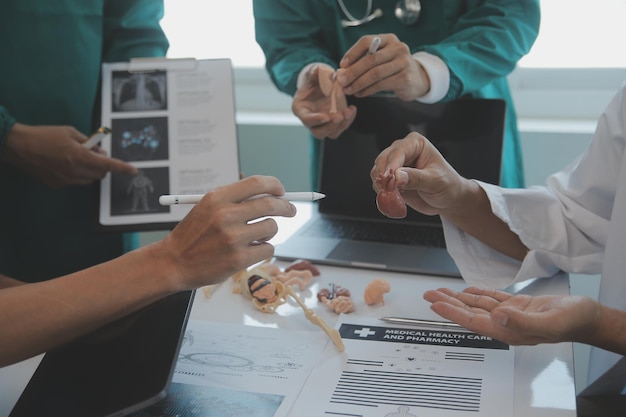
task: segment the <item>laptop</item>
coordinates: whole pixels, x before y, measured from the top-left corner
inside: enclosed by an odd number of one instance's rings
[[[46,353],[12,411],[10,417],[24,417],[28,416],[101,417],[123,416],[153,404],[166,397],[177,361],[194,295],[194,291],[187,291],[166,297],[137,312],[104,327],[72,343]]]
[[[409,215],[403,219],[389,219],[378,211],[370,177],[370,171],[378,154],[396,139],[402,138],[412,131],[418,131],[431,140],[451,165],[463,176],[495,184],[500,184],[500,176],[506,103],[499,99],[462,98],[448,103],[426,104],[415,102],[405,102],[393,97],[370,97],[354,101],[358,109],[357,118],[351,127],[337,140],[325,139],[322,144],[319,172],[319,191],[327,195],[317,203],[312,218],[284,242],[276,247],[275,256],[283,260],[306,259],[314,263],[443,276],[460,277],[460,272],[446,249],[440,216],[425,216],[409,208]]]

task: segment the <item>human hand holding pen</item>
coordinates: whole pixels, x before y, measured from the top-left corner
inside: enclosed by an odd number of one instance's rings
[[[2,160],[30,174],[46,186],[53,187],[81,184],[87,184],[102,178],[109,172],[136,174],[136,168],[125,162],[108,156],[99,148],[92,150],[80,145],[87,141],[87,137],[70,126],[32,126],[16,123],[8,134],[5,150],[2,155]]]
[[[217,283],[217,275],[224,279],[251,265],[273,256],[274,248],[268,241],[278,233],[278,225],[273,216],[292,217],[296,214],[296,207],[288,201],[280,198],[250,199],[260,194],[283,195],[285,190],[279,180],[274,177],[255,175],[215,189],[205,194],[185,218],[160,244],[164,249],[162,254],[175,268],[180,279],[181,290]],[[211,275],[213,282],[206,282]],[[206,271],[213,271],[208,276]]]
[[[334,69],[324,64],[318,64],[310,69],[305,82],[295,93],[292,103],[292,111],[311,132],[313,136],[319,139],[329,138],[335,139],[352,124],[356,116],[356,106],[347,106],[347,100],[341,89],[332,87],[334,80]]]
[[[413,57],[407,45],[399,40],[395,34],[364,35],[345,53],[340,63],[340,67],[337,71],[337,80],[346,95],[353,95],[357,97],[364,97],[385,91],[392,91],[400,100],[411,101],[426,94],[430,89],[430,81],[423,67]],[[379,41],[379,47],[373,47]]]

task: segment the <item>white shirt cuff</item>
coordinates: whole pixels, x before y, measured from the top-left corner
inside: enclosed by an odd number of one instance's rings
[[[442,59],[437,56],[422,51],[413,54],[413,58],[421,64],[430,79],[430,90],[424,95],[416,99],[417,101],[429,104],[436,103],[445,97],[448,92],[450,83],[450,75],[448,67]]]

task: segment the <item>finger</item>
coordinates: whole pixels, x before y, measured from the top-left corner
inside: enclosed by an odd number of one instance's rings
[[[435,290],[428,290],[424,292],[423,297],[426,301],[433,303],[439,301],[445,301],[447,302],[450,298],[454,298],[454,292],[445,288],[440,288]]]
[[[255,243],[266,242],[275,236],[278,231],[278,227],[277,223],[274,219],[270,218],[266,218],[261,220],[252,222],[248,224],[247,229],[246,227],[248,236],[247,241],[249,243]]]
[[[482,304],[471,302],[462,298],[462,293],[443,288],[438,290],[432,290],[424,294],[424,299],[432,303],[446,303],[452,306],[466,310],[475,314],[489,314],[490,310],[483,307],[490,307],[487,303]]]
[[[344,131],[343,129],[337,128],[331,132],[326,135],[326,138],[331,139],[338,139]]]
[[[490,316],[486,313],[481,311],[475,311],[462,306],[458,306],[445,302],[436,302],[431,305],[431,310],[445,319],[452,321],[470,330],[480,333],[484,333],[492,330],[493,327]]]
[[[372,63],[369,69],[354,81],[346,90],[346,94],[352,94],[358,98],[365,97],[384,91],[395,91],[401,86],[406,89],[406,80],[394,76],[400,73],[391,64],[387,63],[381,65],[380,59],[375,56],[367,57]]]
[[[386,156],[387,162],[385,169],[396,169],[405,166],[413,166],[425,149],[426,143],[426,139],[420,134],[416,132],[410,132],[405,138],[394,141],[390,147]]]
[[[237,269],[240,270],[246,268],[252,265],[262,261],[273,257],[275,248],[274,246],[266,242],[259,242],[251,244],[247,250],[248,258],[246,265],[242,265]]]
[[[490,290],[485,290],[474,287],[469,287],[461,292],[457,292],[449,289],[443,288],[439,290],[439,292],[449,297],[446,301],[453,303],[456,305],[464,305],[469,308],[487,311],[490,311],[500,305],[501,301],[491,296],[491,294],[499,293],[498,291]],[[504,301],[508,298],[503,298],[502,301]],[[452,301],[456,299],[456,303]]]
[[[268,196],[268,197],[254,199],[245,201],[239,204],[248,212],[243,216],[247,218],[247,222],[251,222],[264,217],[271,216],[291,217],[295,216],[297,210],[293,204],[285,199]]]
[[[336,139],[344,132],[349,128],[354,121],[356,117],[356,107],[351,106],[345,110],[342,114],[341,120],[332,131],[327,134],[327,138],[328,137],[332,139]]]
[[[295,115],[300,119],[304,126],[310,130],[317,128],[322,127],[326,124],[332,121],[330,114],[323,112],[311,112],[307,111]]]
[[[487,295],[473,294],[465,292],[462,292],[457,294],[456,298],[466,305],[472,308],[476,308],[481,309],[487,311],[491,311],[500,305],[499,301]]]
[[[339,134],[339,125],[332,122],[330,122],[310,129],[312,134],[315,138],[322,139],[327,138],[336,139]]]
[[[379,35],[373,34],[371,35],[367,35],[362,37],[345,53],[340,62],[340,68],[347,68],[351,66],[356,62],[362,57],[367,54],[374,38],[379,37],[381,38],[381,44],[379,45],[379,49],[383,47],[386,37],[383,35]]]
[[[313,137],[314,137],[321,140],[326,138],[333,132],[333,128],[332,123],[327,123],[323,124],[309,129]]]
[[[77,130],[73,127],[68,127],[67,132],[69,138],[80,144],[85,143],[88,139],[88,137]]]
[[[90,151],[101,155],[107,156],[107,152],[100,146],[98,145],[96,145],[90,149]]]
[[[107,158],[108,162],[108,166],[107,171],[110,172],[120,173],[124,174],[135,175],[138,171],[136,167],[124,161],[114,158]]]
[[[483,295],[488,296],[500,302],[503,302],[511,298],[513,296],[511,294],[493,289],[489,289],[474,287],[468,287],[462,292],[478,295]]]
[[[76,175],[77,179],[92,181],[102,179],[109,172],[121,173],[133,175],[137,174],[137,169],[133,166],[124,161],[106,156],[102,154],[94,152],[85,148],[81,156],[82,165],[77,170]]]
[[[206,199],[208,203],[219,204],[224,202],[239,203],[252,197],[260,194],[283,195],[285,191],[284,187],[280,181],[276,178],[271,176],[254,175],[231,184],[216,188],[214,191],[206,194],[200,203]]]
[[[442,288],[437,290],[431,290],[427,291],[423,294],[423,298],[427,301],[434,303],[440,302],[447,303],[453,306],[466,309],[470,309],[471,308],[456,297],[459,293],[446,288]]]

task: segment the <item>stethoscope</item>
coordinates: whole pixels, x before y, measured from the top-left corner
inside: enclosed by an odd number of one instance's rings
[[[365,15],[361,18],[356,18],[346,8],[343,0],[337,0],[340,7],[347,19],[343,19],[341,22],[343,28],[360,26],[382,16],[383,14],[382,10],[378,8],[372,12],[372,8],[373,0],[368,0]],[[421,12],[421,4],[420,0],[401,0],[396,4],[395,11],[395,16],[400,22],[406,25],[411,25],[417,21]]]

